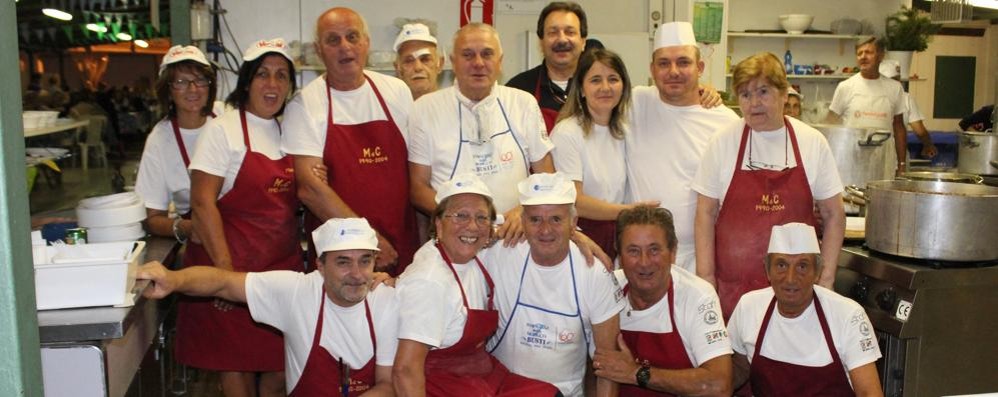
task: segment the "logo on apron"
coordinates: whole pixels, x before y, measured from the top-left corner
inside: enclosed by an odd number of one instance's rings
[[[288,192],[291,188],[292,184],[292,180],[281,177],[275,177],[272,184],[267,190],[268,193],[281,193]]]
[[[774,212],[783,211],[786,206],[781,202],[779,194],[763,194],[760,199],[760,202],[755,206],[755,210],[761,212]]]
[[[360,164],[374,164],[387,162],[389,158],[386,153],[384,155],[380,146],[376,146],[374,147],[364,147],[361,151],[361,155],[358,159]]]

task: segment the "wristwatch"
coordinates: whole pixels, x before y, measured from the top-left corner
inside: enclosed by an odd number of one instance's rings
[[[639,362],[640,366],[635,375],[637,385],[642,388],[647,388],[648,383],[650,380],[650,363],[646,360],[642,360],[644,361]]]
[[[172,227],[173,232],[175,237],[178,242],[182,244],[187,241],[187,236],[183,236],[183,233],[180,227],[180,222],[181,224],[182,218],[177,217],[174,221]]]

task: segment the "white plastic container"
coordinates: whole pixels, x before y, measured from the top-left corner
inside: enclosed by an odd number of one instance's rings
[[[36,301],[38,310],[117,305],[124,303],[135,282],[135,274],[140,263],[144,261],[145,241],[132,242],[100,243],[76,245],[47,246],[51,263],[35,264]]]

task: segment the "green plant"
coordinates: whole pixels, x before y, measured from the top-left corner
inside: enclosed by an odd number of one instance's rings
[[[901,10],[886,19],[885,38],[887,50],[896,51],[923,51],[927,49],[930,36],[938,32],[941,26],[931,22],[930,18],[917,9],[902,7]]]

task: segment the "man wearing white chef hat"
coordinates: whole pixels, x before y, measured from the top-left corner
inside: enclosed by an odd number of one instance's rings
[[[519,205],[514,187],[533,172],[554,172],[551,152],[553,145],[547,136],[539,107],[533,97],[521,90],[495,84],[501,73],[503,51],[497,31],[491,25],[474,23],[462,27],[455,35],[450,59],[455,72],[455,85],[423,96],[415,103],[409,126],[408,155],[412,202],[417,209],[426,214],[432,214],[436,205],[433,199],[436,191],[446,181],[461,173],[474,173],[490,188],[497,211],[507,220],[498,228],[498,237],[505,239],[508,245],[522,237],[519,220],[522,209]]]
[[[325,395],[328,391],[349,389],[351,395],[377,390],[392,391],[391,372],[396,349],[398,312],[394,288],[384,286],[370,291],[375,258],[379,251],[376,233],[364,218],[335,218],[327,221],[312,233],[320,257],[316,261],[316,271],[306,274],[289,271],[275,271],[256,273],[241,273],[208,266],[196,266],[177,271],[170,271],[157,262],[146,263],[139,271],[136,278],[152,280],[152,285],[143,292],[146,297],[160,299],[174,292],[195,296],[213,296],[236,302],[246,302],[254,320],[274,327],[284,333],[286,387],[291,396]]]
[[[748,380],[756,396],[846,395],[883,396],[875,362],[881,355],[873,328],[863,308],[854,301],[816,284],[823,266],[814,227],[800,223],[773,226],[764,266],[771,286],[742,295],[730,320],[728,329],[734,354],[734,384],[736,388]]]
[[[480,257],[494,279],[496,306],[499,312],[499,326],[489,345],[489,351],[514,373],[552,383],[566,396],[582,396],[587,358],[597,351],[616,351],[619,328],[619,313],[623,306],[622,293],[613,275],[603,266],[588,266],[575,243],[570,240],[576,225],[576,185],[563,175],[541,173],[532,175],[519,183],[517,189],[523,209],[522,223],[528,243],[510,247],[495,246],[482,252]],[[616,394],[617,384],[602,378],[597,380],[597,395]]]
[[[903,92],[902,95],[906,108],[902,116],[904,124],[909,125],[916,135],[922,144],[921,155],[926,158],[933,158],[937,153],[937,149],[934,145],[930,136],[923,122],[924,118],[916,103],[908,92]],[[895,80],[899,80],[900,70],[900,66],[897,60],[885,60],[879,65],[879,71],[882,76]]]
[[[436,91],[438,87],[438,77],[444,65],[444,56],[438,51],[437,40],[430,32],[430,28],[421,23],[404,24],[395,40],[394,49],[397,55],[394,63],[394,67],[397,74],[406,84],[410,89],[414,100],[428,93]]]
[[[654,50],[650,67],[655,86],[636,87],[633,91],[633,105],[630,112],[631,132],[624,136],[628,155],[627,167],[630,202],[647,201],[658,201],[673,213],[678,240],[676,264],[690,272],[695,272],[694,235],[694,221],[696,206],[696,193],[689,188],[711,136],[728,124],[738,120],[738,116],[724,105],[708,109],[701,106],[698,80],[705,67],[695,40],[692,25],[687,22],[672,22],[661,25],[656,33]]]

